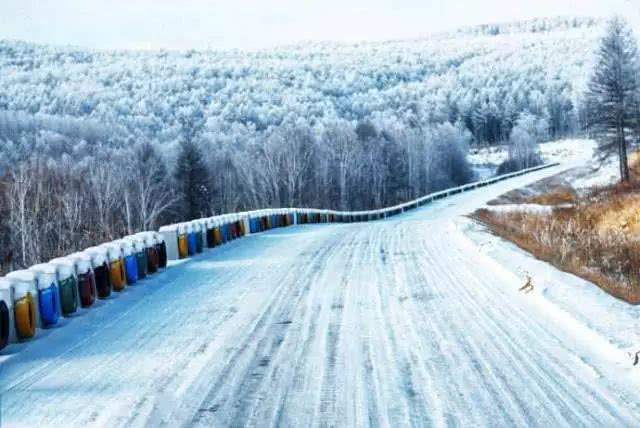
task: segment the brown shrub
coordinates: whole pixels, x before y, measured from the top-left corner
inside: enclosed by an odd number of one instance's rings
[[[571,186],[571,181],[560,175],[545,179],[524,188],[511,191],[491,201],[488,205],[530,203],[557,207],[549,214],[522,212],[498,213],[483,209],[476,212],[473,217],[486,225],[496,234],[513,242],[542,260],[546,261],[565,271],[570,272],[594,283],[613,296],[634,304],[640,304],[640,152],[634,152],[628,156],[632,181],[590,189],[579,194]],[[559,205],[571,205],[567,208],[558,208]]]
[[[602,218],[603,206],[590,206],[582,204],[576,207],[555,210],[550,214],[537,214],[522,212],[496,213],[485,209],[478,211],[472,216],[486,225],[497,235],[509,240],[539,258],[552,264],[560,269],[584,278],[596,284],[611,295],[633,304],[640,304],[640,243],[629,235],[620,231],[610,230],[605,233],[597,226]]]
[[[555,205],[570,204],[576,203],[578,196],[573,188],[569,187],[561,187],[551,192],[535,195],[525,199],[525,203],[551,206]]]

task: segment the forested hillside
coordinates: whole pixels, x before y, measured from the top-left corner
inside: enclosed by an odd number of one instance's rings
[[[355,44],[318,43],[283,47],[263,51],[111,52],[35,45],[12,41],[0,41],[0,172],[3,176],[10,229],[34,234],[46,226],[57,251],[76,238],[60,238],[60,231],[96,240],[112,237],[123,231],[154,227],[163,221],[187,218],[207,213],[268,206],[312,206],[346,209],[374,208],[406,200],[428,192],[473,179],[465,157],[469,145],[505,142],[519,119],[544,131],[536,139],[557,138],[582,129],[581,96],[590,70],[594,46],[601,33],[601,22],[593,19],[560,18],[470,28],[425,39]],[[41,250],[34,248],[32,258],[38,259]],[[141,176],[154,179],[141,185]]]
[[[596,39],[600,34],[600,22],[589,19],[554,19],[496,26],[486,26],[433,36],[429,39],[346,45],[328,43],[286,47],[256,52],[231,51],[217,52],[94,52],[7,42],[0,43],[0,109],[61,116],[86,117],[126,128],[129,135],[163,143],[178,142],[183,118],[192,118],[205,140],[245,139],[302,117],[311,127],[333,120],[370,121],[380,128],[398,122],[414,127],[430,123],[462,121],[478,141],[494,142],[506,138],[516,115],[524,109],[548,117],[552,136],[566,132],[578,124],[576,105]]]

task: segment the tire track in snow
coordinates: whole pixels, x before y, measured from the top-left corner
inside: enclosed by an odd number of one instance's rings
[[[478,379],[464,379],[461,384],[457,379],[456,393],[448,395],[460,397],[464,395],[459,391],[471,388],[479,382],[483,387],[477,393],[486,390],[490,393],[474,395],[474,400],[481,401],[484,405],[477,403],[460,403],[461,399],[456,401],[457,406],[451,414],[464,415],[467,408],[478,407],[489,413],[482,415],[486,423],[487,419],[495,421],[505,418],[504,425],[530,426],[534,422],[525,411],[527,401],[512,389],[510,379],[517,375],[509,377],[503,374],[499,367],[494,367],[493,362],[485,356],[488,350],[498,353],[491,342],[477,343],[468,332],[477,321],[466,316],[447,314],[448,316],[439,318],[438,325],[434,330],[438,332],[442,329],[438,326],[447,326],[448,330],[446,335],[439,337],[442,341],[450,341],[454,344],[446,352],[460,355],[454,365],[447,365],[449,370],[458,371],[460,367],[464,367],[467,375],[477,375]],[[456,282],[444,281],[443,277],[437,274],[432,261],[439,253],[432,254],[423,247],[424,258],[416,258],[417,270],[412,273],[417,276],[416,284],[430,284],[448,301],[452,301],[452,305],[467,308],[470,303],[462,300],[458,294],[451,296],[452,289]],[[491,402],[495,403],[499,399],[496,410],[491,406]],[[441,308],[435,308],[435,313],[439,313]],[[524,374],[518,373],[518,377]]]
[[[277,376],[283,381],[279,384],[263,385],[272,388],[265,390],[266,394],[274,395],[272,408],[267,407],[255,413],[254,421],[263,421],[267,419],[258,415],[267,413],[272,415],[272,426],[295,426],[312,424],[320,399],[322,376],[325,365],[324,351],[326,350],[325,337],[329,319],[328,314],[332,311],[333,297],[338,279],[334,273],[344,271],[345,263],[349,263],[350,258],[348,249],[353,246],[355,237],[340,235],[345,237],[338,243],[334,244],[322,271],[311,282],[311,289],[304,307],[308,308],[307,319],[297,337],[292,335],[287,338],[295,348],[294,357],[283,355],[282,366]],[[345,230],[341,227],[335,230],[341,232]],[[305,334],[305,327],[309,332]]]
[[[173,307],[169,306],[163,315],[156,318],[162,319],[168,316],[168,320],[158,331],[151,333],[147,332],[140,335],[148,340],[140,340],[137,345],[152,359],[159,357],[158,350],[165,352],[170,358],[177,349],[184,353],[184,357],[178,360],[171,358],[172,364],[166,368],[168,373],[148,388],[158,394],[162,394],[170,384],[184,372],[195,355],[205,352],[210,345],[215,329],[222,326],[236,315],[236,305],[243,300],[250,290],[246,289],[236,296],[226,296],[226,304],[232,303],[229,308],[218,312],[220,317],[212,322],[211,318],[213,314],[206,303],[211,303],[208,296],[210,292],[205,281],[204,286],[198,286],[199,290],[194,289],[195,283],[190,291],[190,298]],[[244,272],[236,269],[230,271],[227,279],[221,278],[223,286],[229,282],[254,283],[260,279],[262,275],[258,270]],[[167,327],[174,325],[180,325],[182,314],[190,314],[190,324],[196,326],[207,326],[207,331],[197,328],[189,334],[182,332],[166,336]],[[136,419],[140,404],[135,404],[130,417],[121,421],[121,426],[129,426],[132,421]],[[157,347],[155,341],[159,337],[164,337],[170,341],[172,346]],[[270,270],[276,276],[282,275],[283,268],[272,264]],[[148,397],[132,397],[133,403],[145,403]],[[131,374],[124,378],[136,379],[135,372],[141,368],[133,365]],[[194,300],[201,303],[199,310],[194,310],[193,305]],[[199,295],[193,292],[199,291]]]
[[[475,325],[479,330],[468,335],[468,340],[474,352],[466,357],[471,360],[482,353],[482,345],[486,348],[489,344],[495,346],[493,354],[503,355],[504,360],[515,362],[515,366],[508,368],[511,370],[515,369],[516,373],[508,377],[504,387],[509,388],[511,396],[515,397],[521,405],[521,413],[530,418],[530,403],[544,402],[553,397],[562,405],[560,409],[555,405],[551,407],[553,418],[548,423],[556,424],[570,416],[575,416],[579,417],[577,413],[567,413],[568,406],[563,397],[551,389],[537,369],[528,363],[531,357],[521,346],[514,344],[509,334],[497,324],[485,318],[479,307],[478,303],[469,292],[472,280],[465,278],[468,287],[456,287],[460,279],[453,277],[449,269],[441,267],[440,264],[432,264],[430,267],[434,273],[438,275],[438,281],[448,283],[451,287],[451,291],[456,291],[456,301],[461,302],[466,310],[454,319],[461,322],[458,328],[464,331],[465,326]],[[518,392],[512,388],[513,381],[526,379],[527,388]],[[481,345],[477,343],[480,332],[485,339]],[[496,362],[492,361],[496,371],[500,371],[500,367],[495,366]],[[535,421],[531,418],[526,425],[530,425]],[[537,414],[538,423],[540,418],[546,416]],[[440,254],[437,249],[431,254]],[[499,340],[492,339],[498,336]],[[464,349],[468,349],[465,343]],[[468,318],[462,322],[464,317]]]
[[[345,272],[353,261],[352,252],[348,250],[355,244],[357,237],[352,234],[351,236],[344,235],[341,243],[333,247],[333,250],[329,256],[323,272],[319,272],[317,277],[312,282],[314,292],[307,304],[315,308],[310,319],[312,335],[302,336],[297,340],[302,340],[302,346],[295,346],[302,351],[293,359],[283,361],[283,365],[293,368],[288,375],[290,379],[286,384],[292,389],[292,395],[285,391],[281,392],[289,399],[280,401],[276,409],[273,426],[292,425],[306,425],[311,423],[316,410],[321,399],[322,388],[317,388],[322,382],[321,370],[317,370],[318,374],[317,378],[309,377],[309,373],[313,373],[308,364],[308,360],[318,355],[323,362],[322,367],[326,367],[327,357],[320,352],[326,349],[326,334],[320,335],[316,333],[327,331],[330,320],[328,314],[333,313],[340,304],[335,301],[334,294],[338,288],[345,287],[345,276],[339,277],[334,272]],[[315,399],[310,401],[313,409],[307,410],[301,409],[303,414],[309,416],[306,422],[296,411],[296,401],[300,402],[300,396],[311,396]],[[319,394],[309,394],[309,390],[317,389]],[[311,353],[314,346],[317,352]],[[285,406],[293,408],[290,412]],[[323,304],[316,304],[319,299]],[[308,402],[305,407],[310,407]]]
[[[188,288],[171,290],[172,283],[164,284],[158,295],[153,294],[134,305],[110,324],[103,326],[117,325],[118,321],[132,319],[131,325],[120,325],[117,331],[109,330],[111,339],[95,343],[82,340],[83,346],[64,353],[61,364],[56,364],[54,369],[46,376],[34,373],[19,386],[21,395],[16,397],[15,403],[11,403],[12,395],[5,395],[3,403],[5,420],[14,412],[20,414],[26,400],[32,399],[44,402],[39,411],[28,415],[48,424],[63,426],[81,418],[83,413],[77,411],[75,404],[70,410],[74,413],[65,413],[66,408],[55,405],[49,413],[46,400],[42,401],[42,389],[34,386],[46,383],[48,378],[58,378],[67,380],[75,385],[88,385],[90,389],[85,392],[89,395],[100,395],[113,398],[92,403],[93,410],[88,417],[87,422],[95,421],[95,413],[103,413],[122,406],[124,402],[130,410],[135,410],[135,404],[140,396],[132,396],[124,390],[119,393],[110,393],[110,390],[124,389],[119,385],[110,383],[110,379],[127,378],[134,382],[138,378],[137,374],[143,367],[136,364],[129,364],[131,350],[135,349],[149,356],[153,356],[153,349],[159,342],[183,338],[180,334],[171,334],[171,329],[166,330],[167,325],[181,326],[185,313],[190,313],[194,304],[203,298],[201,307],[212,301],[205,298],[210,294],[207,277],[203,277],[200,283],[180,284]],[[237,269],[228,269],[215,280],[224,287],[227,281],[234,281],[243,276],[250,282],[259,275],[260,269],[251,269],[244,271]],[[183,302],[172,300],[170,304],[162,303],[163,296],[187,294]],[[159,322],[143,322],[131,316],[144,311],[147,316]],[[242,298],[243,292],[237,296],[226,294],[223,300],[229,303]],[[202,258],[193,258],[189,266],[197,266],[202,262]],[[92,363],[92,357],[101,356],[100,364]],[[189,349],[189,336],[180,341]],[[71,394],[77,395],[82,399],[82,392],[70,390]],[[142,285],[139,287],[154,287],[153,283]],[[179,366],[173,366],[166,369],[177,369],[179,374]],[[282,271],[288,270],[288,265],[283,265]],[[183,351],[181,347],[169,347],[173,349]],[[184,356],[188,358],[193,353],[187,352]],[[200,347],[196,341],[191,347]],[[176,371],[168,371],[175,377]],[[191,318],[195,323],[202,320]],[[222,251],[216,256],[225,256]],[[200,341],[207,339],[205,334]],[[114,334],[121,331],[126,334]],[[200,289],[200,294],[193,294]],[[225,307],[216,303],[214,306]]]
[[[419,251],[419,246],[413,240],[411,231],[402,229],[402,245],[399,249],[408,261],[399,266],[397,275],[399,284],[404,284],[404,306],[410,306],[412,316],[405,328],[413,333],[414,341],[420,348],[422,341],[427,343],[428,354],[435,355],[440,360],[440,364],[431,370],[433,377],[445,380],[438,385],[440,389],[436,394],[451,397],[441,409],[439,425],[458,423],[461,416],[470,421],[491,420],[495,424],[501,415],[491,406],[485,406],[490,401],[483,395],[474,395],[474,406],[464,400],[467,391],[479,381],[487,388],[491,388],[491,384],[486,378],[472,379],[475,375],[468,351],[466,355],[460,352],[468,347],[462,330],[450,320],[450,315],[443,312],[449,302],[454,300],[450,294],[450,285],[442,287],[443,281],[423,275],[425,266],[429,266],[429,258]],[[433,302],[445,303],[445,307],[431,306]],[[421,310],[415,309],[419,303],[424,303]],[[451,374],[458,374],[454,379]]]
[[[322,427],[335,426],[346,421],[348,416],[347,407],[348,403],[346,396],[346,384],[338,381],[338,374],[343,376],[349,374],[344,371],[344,355],[341,348],[344,324],[343,320],[346,290],[349,287],[358,254],[363,244],[357,233],[343,246],[346,254],[340,279],[331,285],[323,301],[323,308],[322,315],[326,325],[326,332],[323,336],[324,342],[323,359],[323,371],[320,383],[319,394],[313,425]]]
[[[330,242],[314,252],[309,260],[303,257],[298,260],[294,269],[289,271],[287,277],[280,281],[281,285],[271,302],[267,305],[258,318],[250,332],[244,336],[236,351],[229,359],[225,367],[211,387],[206,397],[200,406],[201,410],[190,423],[195,425],[202,424],[207,425],[214,421],[220,424],[233,422],[238,423],[248,416],[244,413],[250,405],[253,392],[257,389],[264,378],[270,362],[263,359],[268,355],[270,359],[275,347],[279,349],[280,345],[279,340],[273,341],[274,327],[280,330],[283,326],[276,323],[291,319],[289,315],[299,300],[304,297],[302,293],[298,293],[298,297],[295,303],[289,298],[296,293],[299,278],[308,278],[323,262],[324,257],[331,251],[332,246]],[[238,412],[228,409],[228,405],[220,402],[221,397],[225,397],[228,403],[232,403],[232,407],[239,408]],[[235,381],[231,385],[230,380]]]
[[[593,409],[598,410],[603,416],[612,415],[617,412],[602,395],[598,394],[592,386],[582,381],[579,377],[566,375],[573,369],[565,362],[559,360],[555,357],[555,353],[550,347],[549,341],[540,341],[540,350],[525,345],[532,342],[535,337],[548,337],[554,344],[562,346],[562,342],[556,337],[554,332],[546,329],[541,326],[538,320],[532,319],[531,314],[525,314],[522,307],[516,304],[517,300],[512,301],[499,298],[497,294],[486,287],[486,283],[472,276],[471,280],[477,285],[473,289],[481,293],[488,299],[488,303],[483,307],[485,311],[499,312],[502,318],[510,318],[510,325],[518,325],[520,331],[523,331],[525,335],[529,335],[531,340],[521,342],[516,345],[525,352],[529,352],[529,358],[525,361],[540,361],[549,360],[554,371],[553,375],[547,377],[562,397],[573,397],[571,392],[580,391],[586,392],[593,401],[589,404],[575,403],[580,409],[578,413],[587,415],[592,418]],[[494,320],[496,316],[490,317],[493,321],[496,328],[504,330],[506,325]],[[510,335],[509,339],[516,340],[518,336]],[[619,419],[616,423],[622,423]],[[572,352],[565,348],[568,353]],[[561,377],[563,382],[558,381]],[[595,422],[594,418],[591,423]]]
[[[243,406],[239,406],[240,412],[236,413],[233,418],[234,423],[239,423],[246,426],[258,426],[263,425],[265,420],[281,419],[283,409],[269,399],[275,393],[282,389],[284,385],[290,385],[288,378],[297,358],[291,356],[296,354],[290,348],[300,349],[303,357],[310,357],[306,352],[308,348],[298,346],[299,342],[308,342],[304,335],[317,331],[316,326],[310,326],[308,330],[293,328],[287,328],[287,334],[283,339],[286,345],[279,349],[278,353],[272,355],[269,367],[269,372],[265,374],[263,381],[255,389],[261,399]],[[318,255],[316,261],[308,266],[308,271],[299,276],[300,280],[294,287],[294,298],[286,302],[285,310],[289,313],[288,319],[292,320],[305,317],[305,301],[312,289],[316,288],[320,282],[319,278],[325,273],[328,265],[335,256],[334,252],[337,245],[335,239],[326,243],[325,251]],[[264,419],[257,415],[269,417]],[[314,340],[312,335],[309,340]],[[273,424],[278,427],[278,422]],[[301,288],[301,292],[295,290]],[[300,314],[294,315],[300,310]],[[275,417],[274,413],[280,415]]]
[[[109,378],[126,378],[134,382],[143,368],[135,364],[129,364],[129,357],[127,353],[132,347],[150,357],[149,361],[154,361],[154,350],[159,340],[179,343],[168,350],[181,350],[188,357],[193,354],[192,349],[197,349],[200,345],[188,336],[177,334],[166,334],[172,330],[167,327],[172,325],[176,326],[181,324],[184,314],[193,312],[194,299],[189,298],[182,302],[174,300],[171,305],[159,304],[153,299],[140,302],[136,306],[145,306],[149,318],[162,321],[160,323],[142,322],[136,319],[134,323],[118,326],[123,332],[128,330],[135,334],[123,335],[115,335],[114,340],[99,342],[100,347],[96,348],[90,345],[80,352],[84,354],[100,354],[110,357],[102,360],[100,365],[95,365],[84,368],[78,365],[70,366],[69,362],[54,370],[51,377],[59,375],[58,370],[64,370],[66,365],[75,383],[81,384],[86,383],[92,385],[98,394],[115,397],[100,404],[105,409],[122,407],[124,401],[129,409],[135,413],[136,403],[141,397],[128,394],[110,394],[109,391],[120,386],[109,383]],[[189,284],[189,297],[196,297],[196,303],[200,298],[206,304],[209,292],[206,282]],[[70,421],[71,415],[58,411],[57,419],[62,425]],[[206,325],[206,317],[192,317],[191,320],[195,326]],[[247,274],[237,270],[229,270],[227,279],[232,280],[238,276]],[[172,365],[168,373],[173,376],[180,369],[180,365]],[[250,279],[256,276],[255,271],[249,271]],[[202,260],[194,258],[193,263],[196,265]],[[224,285],[225,276],[219,279]],[[138,308],[134,307],[131,312],[136,313]],[[95,388],[95,381],[102,387]],[[48,418],[49,423],[57,418]],[[192,294],[199,289],[199,295]],[[201,342],[207,337],[201,337]],[[114,351],[121,348],[121,352]],[[83,377],[77,374],[84,373]],[[243,298],[241,293],[238,298]],[[202,315],[207,313],[200,311]]]
[[[516,342],[519,335],[511,335],[506,329],[522,331],[525,336],[535,323],[534,319],[524,323],[513,316],[515,308],[511,308],[508,312],[502,308],[506,305],[512,306],[510,302],[504,300],[487,302],[484,306],[480,307],[477,302],[477,296],[471,295],[471,290],[476,293],[484,291],[486,287],[471,276],[466,276],[467,287],[453,287],[458,293],[458,300],[466,302],[465,307],[475,314],[477,321],[481,321],[487,337],[498,334],[501,340],[491,341],[498,346],[498,352],[503,353],[508,360],[518,362],[514,368],[524,367],[515,379],[531,379],[526,383],[529,388],[524,390],[525,393],[535,389],[538,393],[537,402],[550,402],[550,397],[554,397],[555,403],[549,408],[554,414],[554,420],[556,424],[569,420],[580,421],[584,424],[594,423],[594,419],[589,422],[584,418],[589,419],[592,411],[572,398],[574,392],[557,382],[556,377],[563,377],[561,373],[557,371],[553,365],[547,366],[544,370],[538,367],[537,361],[547,362],[549,358],[548,354],[534,353],[530,344],[536,342],[535,336],[531,336],[527,342]],[[429,266],[438,272],[449,284],[454,285],[458,283],[461,271],[456,271],[456,277],[452,274],[451,270],[440,264]],[[424,248],[433,256],[443,253],[442,240],[433,240],[438,246],[434,248]],[[508,325],[494,319],[496,316],[486,316],[488,311],[503,311],[503,320],[510,320]],[[553,370],[553,375],[547,375],[547,370]],[[464,271],[466,267],[461,263],[460,270]],[[548,336],[549,332],[540,332],[544,336]],[[518,329],[511,326],[518,324]],[[570,378],[564,377],[568,382]]]
[[[259,269],[267,274],[259,280],[267,284],[276,284],[280,285],[271,293],[268,301],[260,305],[260,311],[253,315],[249,314],[250,318],[244,332],[244,336],[234,339],[235,345],[229,348],[227,354],[214,371],[206,371],[200,374],[202,384],[195,385],[200,388],[195,393],[191,392],[192,396],[196,398],[200,395],[204,396],[189,405],[193,410],[194,414],[190,419],[192,424],[199,423],[203,420],[214,420],[224,416],[226,409],[219,404],[211,402],[210,396],[214,395],[216,387],[221,390],[228,386],[225,382],[229,382],[231,374],[236,372],[241,365],[237,364],[248,354],[246,350],[254,347],[253,341],[258,336],[259,330],[270,323],[268,317],[284,317],[282,313],[276,314],[275,309],[286,297],[286,289],[299,275],[304,275],[305,271],[297,271],[295,266],[300,266],[298,254],[294,254],[295,265],[293,271],[289,264],[281,266],[282,272],[276,276],[268,269]],[[283,328],[286,324],[277,324],[287,320],[273,318],[272,322]],[[176,421],[170,418],[164,422],[170,425],[176,425]],[[265,366],[260,360],[257,366]],[[230,328],[224,325],[225,330]],[[304,247],[300,251],[306,251]]]
[[[398,264],[405,261],[406,253],[402,246],[401,227],[399,223],[391,222],[382,225],[378,232],[377,283],[376,291],[378,316],[385,322],[380,328],[386,338],[385,348],[391,356],[392,363],[388,364],[394,369],[395,374],[379,379],[380,383],[394,381],[396,390],[395,395],[403,399],[392,398],[392,401],[399,401],[403,404],[402,409],[392,410],[391,416],[393,424],[432,425],[436,419],[436,410],[440,406],[438,396],[432,391],[433,386],[423,364],[415,364],[421,358],[416,355],[415,350],[419,345],[409,333],[413,322],[408,313],[402,307],[406,297],[404,291],[407,284],[398,280]],[[384,250],[384,255],[380,256],[380,249]]]

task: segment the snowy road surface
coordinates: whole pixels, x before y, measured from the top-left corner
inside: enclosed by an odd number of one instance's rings
[[[612,371],[588,342],[517,290],[522,281],[476,249],[453,221],[498,194],[559,171],[554,168],[453,197],[390,220],[364,224],[299,226],[248,237],[180,264],[52,330],[46,331],[38,340],[10,348],[0,370],[2,426],[350,426],[640,426],[638,389]],[[601,368],[583,361],[601,361]]]

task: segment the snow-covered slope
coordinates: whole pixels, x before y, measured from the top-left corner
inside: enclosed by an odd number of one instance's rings
[[[553,168],[452,197],[393,219],[371,223],[298,226],[251,236],[195,258],[126,291],[124,295],[70,320],[64,328],[47,331],[47,339],[25,344],[3,357],[0,375],[3,424],[30,426],[173,426],[183,424],[198,426],[446,426],[634,426],[640,424],[638,379],[624,353],[609,342],[608,330],[594,329],[573,314],[571,307],[552,310],[538,290],[526,295],[517,292],[524,278],[511,268],[508,257],[499,264],[470,239],[460,218],[500,194],[563,170],[566,166]],[[592,304],[577,294],[575,305]]]
[[[459,119],[482,141],[506,135],[484,135],[485,126],[494,129],[498,123],[508,133],[515,114],[526,110],[549,116],[554,134],[561,134],[571,129],[584,85],[591,66],[592,54],[603,27],[600,20],[559,17],[491,26],[482,26],[420,39],[365,43],[309,43],[254,52],[234,51],[137,52],[95,51],[0,40],[0,109],[57,116],[93,119],[97,123],[108,125],[105,138],[111,138],[125,127],[124,142],[130,135],[166,144],[172,144],[179,136],[181,124],[187,117],[204,128],[204,138],[225,143],[245,141],[285,122],[304,120],[313,126],[341,119],[352,121],[373,121],[378,128],[392,128],[399,123],[412,127]]]

